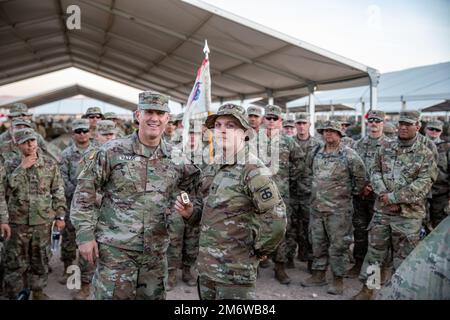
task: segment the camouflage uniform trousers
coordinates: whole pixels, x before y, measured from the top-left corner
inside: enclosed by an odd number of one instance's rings
[[[277,248],[273,254],[272,259],[275,263],[287,263],[288,259],[294,259],[297,247],[295,229],[293,225],[293,209],[291,205],[289,205],[285,201],[286,207],[287,225],[286,229],[286,233],[282,241]]]
[[[172,212],[167,219],[168,223],[167,229],[169,234],[170,243],[168,247],[167,252],[168,270],[176,270],[182,267],[182,252],[184,232],[185,228],[185,224],[182,216],[175,212]]]
[[[256,283],[242,284],[226,284],[214,281],[204,276],[199,276],[198,281],[198,293],[200,300],[225,300],[223,299],[231,300],[256,300]]]
[[[359,196],[355,196],[353,199],[354,212],[352,220],[353,226],[353,233],[354,241],[353,256],[355,261],[359,261],[362,263],[367,252],[368,244],[368,227],[374,213],[374,206],[375,200],[370,198],[363,198]]]
[[[191,225],[187,223],[185,225],[183,242],[182,255],[182,262],[183,266],[191,268],[196,262],[199,251],[200,226],[199,224],[195,225]]]
[[[369,244],[367,254],[366,254],[359,278],[364,282],[367,278],[367,269],[369,265],[382,265],[388,255],[389,249],[392,249],[393,265],[394,270],[398,268],[402,262],[411,252],[419,242],[422,223],[422,219],[401,217],[401,216],[383,214],[383,213],[375,211],[374,215],[368,228],[369,232],[368,238]]]
[[[312,269],[317,270],[326,271],[329,263],[334,276],[341,277],[345,275],[349,261],[347,252],[351,241],[349,234],[351,233],[352,221],[351,223],[352,216],[351,211],[338,211],[331,213],[323,213],[312,209],[310,217],[309,231],[310,241],[312,245],[313,258]]]
[[[312,248],[311,244],[309,240],[309,233],[310,207],[310,198],[308,197],[302,198],[299,199],[299,205],[295,208],[293,212],[292,219],[293,231],[295,235],[295,241],[298,246],[299,257],[300,256],[302,260],[308,261],[312,260]]]
[[[93,299],[98,300],[123,300],[127,299],[146,300],[166,300],[167,273],[167,259],[165,255],[149,255],[144,252],[122,249],[104,244],[99,243],[99,258],[97,262],[97,267],[91,285]]]
[[[4,275],[5,287],[9,298],[15,298],[20,291],[25,288],[30,288],[34,291],[42,290],[47,286],[48,272],[48,265],[49,225],[35,225],[35,226],[11,224],[11,237],[6,245],[5,277]]]
[[[448,194],[444,194],[442,195],[432,195],[432,199],[428,199],[429,205],[429,210],[431,226],[435,229],[439,223],[444,219],[447,217],[446,208],[448,206],[449,200],[449,196]]]
[[[2,294],[4,287],[4,283],[5,263],[6,255],[4,242],[0,242],[0,295]]]
[[[76,252],[77,248],[76,241],[76,233],[75,229],[67,215],[66,218],[66,225],[61,234],[62,235],[61,246],[61,256],[60,260],[64,263],[65,268],[71,265],[76,259]],[[81,282],[87,284],[91,283],[93,275],[95,270],[94,266],[90,264],[80,254],[78,261],[78,265],[80,269],[81,275]]]

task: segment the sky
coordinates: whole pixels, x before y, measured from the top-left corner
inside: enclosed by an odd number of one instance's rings
[[[390,1],[384,0],[338,0],[202,0],[210,4],[296,38],[384,72],[394,71],[412,67],[450,61],[450,0],[394,0]],[[76,83],[91,87],[95,87],[102,91],[110,92],[119,97],[136,103],[139,90],[74,68],[0,87],[0,96],[27,96],[42,91],[46,91]],[[170,107],[175,113],[181,110],[177,103],[171,103]]]

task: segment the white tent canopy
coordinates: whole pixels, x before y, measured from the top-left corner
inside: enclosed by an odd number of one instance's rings
[[[369,74],[376,73],[374,69],[270,29],[196,0],[154,0],[150,1],[72,0],[18,0],[0,2],[0,85],[73,66],[140,89],[152,89],[168,94],[176,101],[185,103],[191,90],[197,69],[203,57],[202,51],[204,40],[208,40],[212,70],[212,97],[214,101],[250,99],[256,97],[279,97],[293,95],[300,97],[308,94],[312,89],[325,90],[370,84]],[[81,29],[67,30],[66,25],[66,8],[70,5],[77,5],[81,10]]]

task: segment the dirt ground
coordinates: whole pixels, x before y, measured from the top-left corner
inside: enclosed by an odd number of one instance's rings
[[[296,268],[286,270],[292,281],[289,285],[281,285],[273,276],[273,266],[262,270],[257,281],[257,299],[264,300],[342,300],[349,299],[358,292],[361,287],[360,282],[356,279],[344,279],[345,290],[343,296],[335,296],[326,293],[327,286],[311,288],[305,288],[300,285],[300,281],[308,277],[309,275],[306,270],[306,263],[295,260]],[[50,264],[53,270],[49,275],[49,282],[45,291],[53,300],[71,300],[75,290],[70,290],[58,283],[57,279],[62,274],[63,268],[58,256],[54,255],[51,260]],[[181,281],[181,269],[178,276],[178,283],[176,287],[167,293],[167,299],[172,300],[178,300],[182,299],[189,300],[198,300],[197,290],[196,287],[190,287]],[[331,275],[329,271],[327,276],[330,281]]]

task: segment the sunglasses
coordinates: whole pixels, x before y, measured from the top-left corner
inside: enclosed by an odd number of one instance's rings
[[[375,119],[368,119],[368,122],[371,123],[381,123],[382,121],[383,120]]]
[[[95,119],[93,118],[100,119],[103,117],[99,115],[89,115],[88,118],[91,119]]]
[[[270,121],[274,120],[272,121],[278,121],[279,119],[279,117],[275,116],[273,117],[269,116],[264,118],[269,121]]]
[[[82,133],[86,134],[90,131],[87,129],[78,129],[74,130],[75,135],[76,134],[80,134]]]
[[[441,132],[442,130],[434,128],[426,128],[430,131]]]

